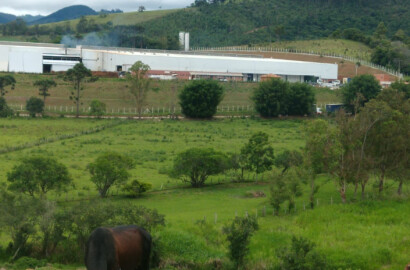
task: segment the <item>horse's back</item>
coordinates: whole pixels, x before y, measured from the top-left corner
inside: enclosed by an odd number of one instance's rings
[[[148,269],[149,260],[151,245],[151,237],[148,232],[144,230],[144,229],[134,225],[128,226],[122,226],[116,227],[111,229],[112,231],[116,247],[117,260],[122,270],[132,270],[139,269],[143,270]]]

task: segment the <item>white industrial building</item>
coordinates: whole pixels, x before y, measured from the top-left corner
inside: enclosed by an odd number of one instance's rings
[[[310,62],[295,61],[235,55],[215,55],[191,52],[151,50],[81,46],[74,48],[65,48],[64,45],[12,42],[0,42],[0,72],[43,73],[65,71],[71,68],[76,64],[81,62],[92,71],[105,71],[109,72],[126,71],[138,60],[150,66],[152,70],[183,72],[191,72],[195,74],[226,74],[227,78],[231,74],[236,77],[241,76],[244,81],[259,81],[261,76],[267,74],[276,74],[291,82],[303,82],[308,77],[316,77],[322,79],[338,79],[338,65]]]

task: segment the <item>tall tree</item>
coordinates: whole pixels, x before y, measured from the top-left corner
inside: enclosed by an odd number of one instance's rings
[[[386,89],[379,95],[377,99],[367,105],[363,111],[363,117],[367,117],[372,119],[374,123],[373,127],[369,132],[369,151],[373,158],[373,163],[374,171],[379,175],[379,193],[382,194],[384,187],[384,180],[387,174],[395,174],[399,179],[401,174],[407,172],[404,168],[408,163],[408,158],[409,146],[408,139],[410,135],[409,124],[410,104],[409,99],[405,97],[405,94],[394,89]]]
[[[24,158],[21,163],[13,167],[12,171],[7,174],[7,180],[10,182],[9,189],[29,194],[34,197],[37,192],[43,197],[50,190],[59,190],[71,184],[72,180],[65,165],[50,157],[37,156]]]
[[[135,167],[135,163],[132,159],[128,157],[115,152],[109,152],[103,154],[96,158],[96,160],[88,165],[87,167],[91,175],[91,180],[96,186],[99,193],[101,197],[106,197],[109,190],[113,185],[120,184],[126,182],[130,176],[129,170]]]
[[[130,92],[133,96],[135,101],[138,113],[138,117],[141,118],[143,111],[143,107],[145,104],[148,91],[149,91],[150,79],[146,77],[147,73],[150,69],[149,65],[147,65],[140,61],[137,61],[129,70],[131,73],[126,76],[127,80],[131,83]]]
[[[191,148],[187,150],[178,154],[174,161],[173,169],[170,175],[176,177],[181,177],[182,181],[190,183],[194,188],[202,187],[209,176],[214,175],[220,174],[228,168],[228,159],[226,155],[211,148],[204,149],[198,148]]]
[[[87,69],[84,65],[83,63],[78,63],[72,68],[67,71],[64,77],[65,80],[68,81],[72,82],[74,87],[74,91],[71,92],[70,99],[74,101],[74,103],[76,106],[76,116],[78,119],[80,111],[80,107],[79,107],[81,103],[80,98],[81,98],[80,91],[83,90],[83,83],[89,81],[94,81],[95,79],[96,78],[92,78],[92,74],[91,70]]]
[[[347,110],[354,113],[355,104],[356,103],[360,93],[360,97],[359,107],[363,107],[365,103],[374,98],[380,93],[381,87],[379,83],[373,75],[361,75],[354,78],[347,85],[342,88],[342,98]]]
[[[256,178],[258,174],[271,169],[273,164],[274,158],[274,152],[273,148],[269,143],[269,135],[263,132],[258,132],[253,134],[247,143],[242,147],[241,152],[245,160],[245,164],[246,164],[245,168],[256,173]]]
[[[57,85],[55,81],[51,79],[42,79],[34,82],[34,86],[37,86],[39,89],[39,95],[43,97],[44,105],[45,103],[47,95],[48,96],[50,96],[49,91],[50,88],[52,87],[56,87]]]
[[[8,91],[6,89],[7,86],[11,86],[11,90],[13,90],[15,86],[16,82],[15,78],[13,76],[9,75],[3,75],[5,76],[0,76],[0,97],[4,97],[7,92],[8,94]]]
[[[315,180],[316,176],[321,173],[325,173],[331,171],[338,164],[338,160],[340,149],[340,145],[337,138],[337,130],[326,121],[321,119],[319,119],[308,123],[305,131],[306,137],[306,143],[304,157],[304,167],[309,178],[310,190],[310,204],[312,209],[314,206],[314,197],[320,187],[316,185]],[[339,190],[343,201],[345,201],[346,184],[343,178],[342,181],[339,185],[340,189]]]

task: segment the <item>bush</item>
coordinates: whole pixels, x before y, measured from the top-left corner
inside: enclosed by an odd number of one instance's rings
[[[286,248],[279,251],[277,256],[281,262],[275,269],[280,270],[315,270],[328,269],[326,260],[325,256],[315,251],[314,250],[315,244],[308,240],[302,237],[298,238],[294,236],[292,238],[292,243],[290,248]]]
[[[44,102],[42,99],[34,97],[32,97],[26,101],[26,109],[28,110],[31,117],[35,117],[36,115],[44,112]]]
[[[374,98],[380,93],[381,87],[379,83],[373,75],[361,75],[354,78],[346,85],[342,89],[342,96],[343,102],[347,110],[353,113],[358,112],[359,108],[363,107],[365,103]]]
[[[290,95],[288,99],[288,110],[287,114],[301,116],[306,115],[310,115],[314,112],[315,108],[314,104],[316,103],[315,95],[313,86],[305,83],[294,83],[290,85]]]
[[[126,182],[130,176],[129,170],[135,167],[134,159],[133,160],[127,156],[114,152],[108,152],[98,156],[94,162],[88,164],[87,168],[91,175],[91,180],[96,186],[99,193],[101,197],[106,197],[110,188],[114,185],[117,185]]]
[[[93,115],[99,118],[105,114],[106,108],[106,104],[98,100],[93,100],[90,104],[90,115]]]
[[[137,180],[133,180],[132,182],[127,184],[123,186],[122,190],[125,192],[127,192],[130,196],[135,197],[139,196],[143,193],[151,189],[153,184],[140,182]]]
[[[185,116],[193,118],[209,118],[216,114],[217,107],[223,98],[224,89],[215,81],[209,80],[197,80],[184,87],[182,91],[179,96],[182,112]]]
[[[244,260],[249,250],[250,239],[254,232],[258,229],[258,224],[255,216],[249,216],[244,218],[236,217],[230,226],[225,226],[222,231],[227,235],[227,239],[229,243],[229,254],[230,258],[235,264],[237,269],[238,267],[244,264]]]
[[[174,161],[174,165],[170,176],[177,177],[182,177],[182,181],[190,183],[194,187],[202,187],[209,176],[216,175],[225,171],[228,167],[229,161],[226,155],[211,148],[206,149],[196,148],[191,148],[178,154]]]
[[[14,267],[17,269],[32,269],[46,266],[46,260],[38,260],[34,258],[28,257],[21,257],[14,263]]]
[[[299,115],[312,114],[313,110],[314,110],[315,96],[313,87],[304,83],[289,83],[278,78],[267,81],[261,82],[258,87],[254,92],[252,96],[255,106],[255,108],[260,115],[264,117],[275,117],[279,115]]]
[[[259,83],[258,88],[254,92],[251,98],[254,102],[256,111],[263,117],[275,117],[279,115],[286,115],[288,110],[288,103],[287,99],[289,98],[290,87],[289,83],[277,78],[269,80]]]
[[[9,107],[8,106],[6,101],[4,97],[0,97],[0,118],[5,117],[9,117],[14,115],[13,110]]]

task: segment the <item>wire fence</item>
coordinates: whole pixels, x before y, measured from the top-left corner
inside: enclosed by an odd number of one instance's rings
[[[283,48],[267,47],[253,47],[233,46],[228,47],[194,47],[190,49],[193,51],[228,52],[265,52],[286,53],[290,53],[310,55],[328,57],[341,59],[345,60],[362,65],[381,70],[391,75],[403,78],[403,74],[396,70],[379,65],[373,63],[366,60],[353,57],[347,55],[343,55],[334,53],[325,53],[321,52],[311,51],[296,49]]]

